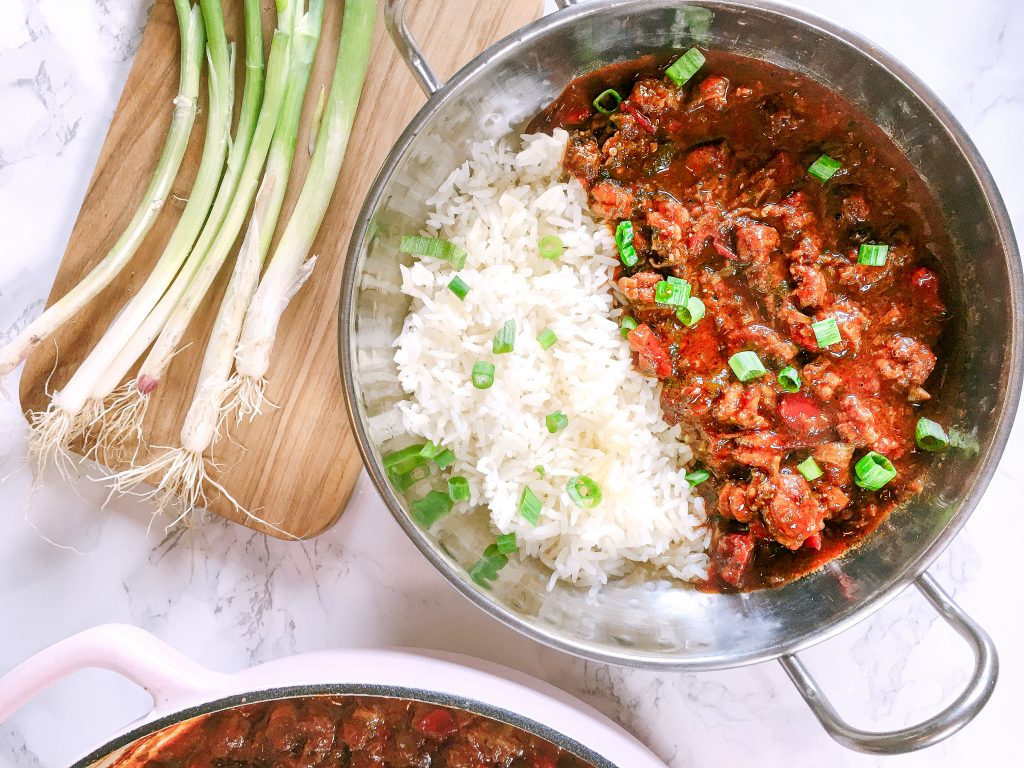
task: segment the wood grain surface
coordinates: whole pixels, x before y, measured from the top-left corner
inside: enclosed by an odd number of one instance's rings
[[[348,154],[328,214],[312,251],[319,256],[315,273],[284,315],[269,375],[268,398],[279,407],[236,429],[216,445],[212,456],[220,467],[220,481],[241,505],[274,526],[270,530],[240,513],[214,489],[208,489],[213,512],[280,537],[314,537],[338,520],[362,468],[344,408],[337,353],[338,295],[347,243],[365,193],[395,140],[425,99],[393,47],[385,31],[380,10],[373,53]],[[50,303],[68,291],[108,250],[133,214],[155,166],[169,125],[178,76],[178,30],[171,0],[157,0],[49,297]],[[180,216],[198,166],[205,129],[201,111],[169,202],[128,270],[58,334],[39,348],[27,362],[21,382],[21,402],[26,413],[47,408],[47,391],[59,390],[105,331],[116,313],[143,283]],[[439,77],[446,78],[490,44],[537,17],[542,0],[413,0],[408,5],[409,23]],[[191,401],[206,341],[229,273],[230,263],[221,274],[213,296],[193,324],[150,408],[143,431],[150,446],[178,445],[181,423]],[[306,147],[310,112],[322,85],[329,88],[344,4],[328,1],[322,40],[309,90],[296,161],[278,233],[290,213],[309,162]],[[229,38],[243,41],[241,3],[229,0],[224,5]],[[267,40],[273,24],[273,1],[263,0]],[[241,71],[236,99],[241,97]]]

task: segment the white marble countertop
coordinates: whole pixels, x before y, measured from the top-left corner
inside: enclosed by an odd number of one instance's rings
[[[203,520],[190,531],[147,530],[149,508],[130,499],[101,510],[102,490],[89,483],[43,486],[30,500],[24,424],[15,404],[0,402],[0,617],[0,671],[69,634],[101,622],[118,621],[138,624],[214,669],[233,670],[285,655],[329,647],[416,646],[457,651],[505,663],[557,684],[621,722],[673,767],[718,765],[807,766],[946,766],[1019,764],[1019,716],[1024,695],[1024,619],[1012,591],[1019,583],[1016,556],[993,546],[990,528],[997,523],[1015,532],[1024,474],[1024,431],[1018,423],[997,475],[966,528],[930,571],[992,635],[1001,652],[1001,677],[993,698],[977,720],[946,742],[923,753],[888,759],[860,756],[839,747],[825,735],[777,664],[710,673],[663,674],[614,668],[569,657],[521,638],[472,607],[436,574],[401,533],[364,477],[341,523],[322,537],[304,544],[278,542],[219,520]],[[40,311],[84,193],[153,0],[5,0],[0,3],[0,231],[4,232],[0,271],[0,340],[8,338]],[[939,94],[965,126],[991,166],[1019,233],[1024,231],[1024,6],[1015,0],[862,0],[856,3],[805,0],[800,4],[849,26],[896,54]],[[937,711],[966,681],[970,654],[953,632],[911,590],[848,632],[805,653],[806,661],[846,716],[857,725],[880,728],[902,726]],[[0,768],[63,765],[145,708],[145,695],[109,674],[96,672],[60,684],[0,728]]]

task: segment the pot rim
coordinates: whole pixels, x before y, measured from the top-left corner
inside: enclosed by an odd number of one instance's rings
[[[371,216],[390,177],[417,135],[462,86],[511,51],[557,27],[574,24],[609,9],[630,6],[651,7],[651,0],[578,0],[567,8],[544,16],[492,45],[465,65],[429,97],[390,151],[365,199],[347,249],[340,298],[339,325],[339,359],[348,415],[365,468],[386,507],[426,559],[468,600],[509,627],[538,642],[585,659],[634,668],[687,671],[734,668],[773,660],[796,653],[837,635],[881,609],[924,572],[960,531],[985,493],[1005,449],[1019,403],[1024,372],[1024,277],[1019,250],[1005,204],[985,161],[961,124],[935,93],[898,59],[861,35],[813,13],[773,0],[708,0],[697,4],[712,8],[752,8],[781,16],[843,42],[899,80],[926,108],[960,151],[980,188],[997,231],[1007,271],[1011,329],[1009,373],[997,425],[967,494],[934,542],[915,559],[905,562],[888,587],[869,597],[851,614],[786,642],[737,656],[724,651],[697,660],[611,649],[585,642],[566,639],[516,616],[457,575],[407,515],[373,456],[368,436],[359,416],[351,351],[357,257],[364,244]]]

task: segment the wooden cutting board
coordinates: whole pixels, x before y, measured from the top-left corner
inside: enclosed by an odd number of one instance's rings
[[[343,510],[362,467],[345,411],[337,352],[337,318],[339,287],[348,240],[363,198],[391,146],[425,99],[385,33],[381,0],[372,58],[342,176],[312,253],[320,255],[314,274],[283,317],[269,376],[268,398],[280,407],[237,429],[215,446],[214,458],[221,467],[220,481],[240,504],[275,527],[270,530],[240,513],[214,489],[208,489],[213,512],[279,537],[312,537],[332,526]],[[107,252],[134,212],[158,159],[169,123],[178,77],[179,33],[171,0],[156,1],[50,295],[51,303],[69,290]],[[144,281],[178,220],[198,166],[205,129],[201,111],[171,198],[129,269],[58,334],[28,359],[21,382],[21,402],[26,413],[47,408],[47,391],[59,390],[105,331],[114,316]],[[542,0],[409,0],[408,20],[436,74],[445,79],[486,47],[539,16]],[[204,312],[196,318],[149,411],[143,433],[152,446],[178,445],[181,423],[191,401],[205,344],[230,270],[226,267]],[[321,44],[307,98],[299,149],[278,235],[290,212],[309,161],[306,146],[313,105],[322,85],[330,87],[344,3],[328,1]],[[224,5],[229,39],[243,41],[241,3],[229,0]],[[266,40],[274,24],[273,1],[263,0]]]

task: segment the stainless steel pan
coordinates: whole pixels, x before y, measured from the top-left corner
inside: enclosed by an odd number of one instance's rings
[[[403,0],[387,0],[391,35],[430,98],[392,150],[367,198],[352,237],[341,298],[340,353],[350,413],[366,466],[385,503],[427,559],[476,605],[526,635],[579,656],[617,664],[671,670],[703,670],[778,659],[828,732],[849,748],[878,753],[904,752],[933,744],[968,723],[990,697],[997,675],[996,653],[988,636],[950,600],[925,570],[967,521],[989,482],[1006,441],[1019,398],[1022,371],[1021,304],[1024,293],[1019,255],[1006,212],[987,168],[966,133],[935,95],[899,62],[859,36],[799,10],[766,2],[715,1],[693,4],[667,0],[560,0],[562,9],[492,46],[442,86],[402,21]],[[471,528],[438,538],[416,527],[407,513],[407,502],[389,486],[381,465],[381,454],[410,442],[395,424],[394,403],[404,396],[396,382],[391,346],[408,308],[399,290],[397,238],[422,226],[426,199],[464,158],[469,141],[519,128],[574,77],[603,64],[693,44],[695,37],[705,46],[762,58],[814,77],[856,103],[898,143],[937,195],[954,240],[954,258],[943,265],[954,314],[943,342],[944,368],[931,380],[948,422],[975,428],[980,452],[949,452],[930,473],[928,487],[854,552],[781,589],[737,595],[708,595],[674,583],[611,584],[592,600],[584,591],[561,585],[547,593],[544,572],[528,565],[505,571],[492,591],[479,590],[465,572],[486,543],[487,531]],[[795,654],[865,618],[912,584],[967,641],[975,655],[975,670],[965,691],[945,710],[920,725],[888,733],[868,733],[843,722]]]

